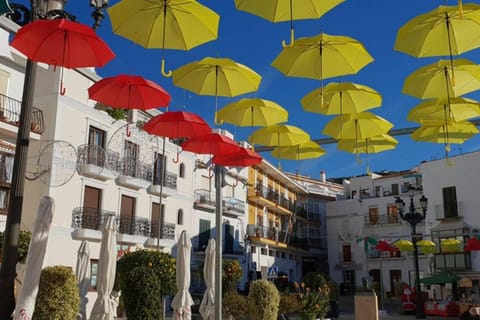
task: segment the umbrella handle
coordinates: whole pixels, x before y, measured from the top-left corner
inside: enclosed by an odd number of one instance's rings
[[[131,131],[128,123],[127,125],[126,132],[126,136],[129,137],[131,136]]]
[[[178,153],[177,151],[176,156],[173,160],[172,158],[172,162],[176,164],[177,163],[179,162],[179,151]]]
[[[282,47],[286,48],[289,47],[293,47],[294,43],[294,30],[292,27],[290,30],[290,44],[287,44],[285,40],[282,41]]]
[[[214,175],[213,171],[212,173],[212,169],[213,168],[209,167],[208,172],[208,178],[212,178]]]
[[[170,77],[172,76],[172,72],[171,70],[167,72],[165,70],[165,61],[162,57],[161,66],[161,74],[165,77]]]
[[[64,96],[66,92],[66,89],[63,85],[63,79],[60,83],[60,92],[59,92],[61,96]]]
[[[235,183],[232,184],[233,188],[234,187],[238,186],[238,177],[235,178]]]

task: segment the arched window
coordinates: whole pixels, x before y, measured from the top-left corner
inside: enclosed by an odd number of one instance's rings
[[[184,178],[185,176],[185,164],[183,163],[182,162],[179,166],[179,176],[180,178]]]
[[[179,225],[183,225],[183,210],[181,209],[179,209],[177,213],[177,224]]]

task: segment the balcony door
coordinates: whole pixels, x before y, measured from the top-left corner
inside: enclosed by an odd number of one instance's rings
[[[101,210],[100,212],[102,197],[102,189],[96,188],[89,186],[85,186],[84,190],[83,211],[82,224],[82,228],[93,229],[98,231],[100,226]]]
[[[166,176],[165,178],[166,172],[167,157],[164,155],[159,153],[155,153],[154,172],[153,184],[155,185],[159,185],[161,184],[162,176],[162,170],[165,170],[164,173],[163,181],[165,182]],[[162,184],[165,185],[165,183]]]
[[[139,155],[139,145],[135,143],[129,141],[125,141],[124,152],[124,173],[129,176],[134,177],[138,176],[137,175],[137,162]]]
[[[94,164],[102,168],[105,164],[106,159],[105,154],[105,147],[106,133],[105,131],[92,126],[89,127],[88,142],[88,146],[93,146],[87,150],[89,150],[88,155],[88,164]]]
[[[127,234],[133,234],[133,230],[135,223],[134,224],[135,212],[135,198],[130,196],[122,195],[121,198],[120,222],[120,233]]]
[[[158,203],[152,203],[151,219],[152,229],[151,233],[153,238],[158,238],[162,233],[159,228],[164,224],[164,215],[165,205],[162,204],[161,209],[160,211],[160,204]]]
[[[225,231],[225,245],[224,249],[226,253],[233,253],[234,243],[234,226],[233,226],[229,224],[225,224],[224,233]]]

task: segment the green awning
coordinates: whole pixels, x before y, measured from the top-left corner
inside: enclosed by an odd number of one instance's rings
[[[462,278],[448,271],[443,271],[439,273],[425,278],[420,279],[420,282],[426,284],[439,284],[454,283],[461,279]]]

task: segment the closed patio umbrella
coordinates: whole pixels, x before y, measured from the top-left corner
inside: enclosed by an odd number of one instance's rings
[[[190,283],[190,267],[191,241],[187,231],[183,230],[178,241],[177,246],[176,269],[176,278],[177,292],[172,301],[171,306],[174,310],[173,319],[190,320],[191,318],[191,307],[194,303],[189,291]]]
[[[97,270],[97,288],[98,296],[92,310],[90,320],[113,320],[117,311],[113,307],[113,302],[111,296],[110,296],[113,289],[116,269],[116,226],[115,215],[112,214],[108,216],[102,228],[102,241],[101,243],[99,260]]]
[[[215,319],[215,262],[215,250],[216,244],[215,239],[211,238],[208,243],[205,253],[205,259],[203,271],[203,274],[206,287],[206,290],[201,302],[199,309],[202,319],[207,320],[211,320]]]
[[[25,318],[31,319],[34,311],[35,302],[38,291],[38,286],[46,250],[48,238],[54,210],[54,201],[52,197],[44,196],[41,201],[39,206],[28,253],[26,260],[26,268],[24,281],[21,293],[17,301],[13,319],[17,320],[21,320]]]
[[[80,310],[79,314],[77,318],[83,320],[87,319],[86,306],[88,302],[88,298],[86,297],[90,284],[90,251],[88,241],[83,240],[78,250],[77,260],[75,272],[77,282],[79,290],[80,300]]]

